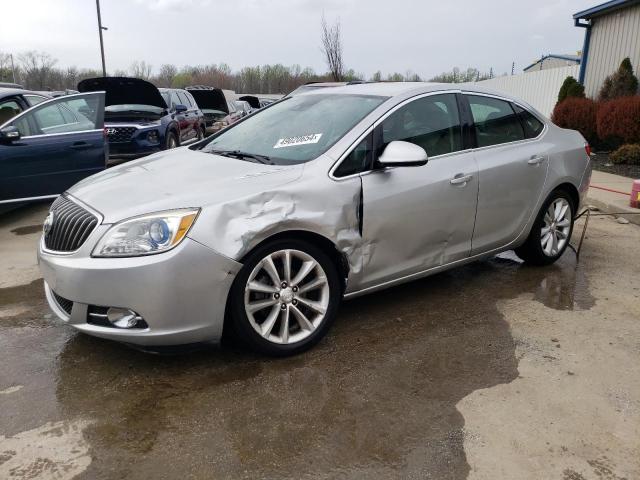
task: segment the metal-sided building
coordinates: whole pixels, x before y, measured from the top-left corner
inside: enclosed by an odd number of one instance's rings
[[[577,13],[573,17],[576,26],[585,28],[585,36],[580,69],[579,80],[585,87],[586,95],[593,98],[597,97],[600,89],[606,77],[615,72],[624,58],[629,57],[636,73],[640,70],[640,0],[613,0]]]
[[[581,55],[561,54],[547,54],[549,55],[544,55],[538,60],[523,69],[524,72],[529,72],[576,65],[580,64]]]

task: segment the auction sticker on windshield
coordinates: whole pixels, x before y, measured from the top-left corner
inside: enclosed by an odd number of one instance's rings
[[[311,144],[318,143],[322,135],[321,133],[315,134],[303,135],[279,139],[273,148],[281,148],[300,145]]]

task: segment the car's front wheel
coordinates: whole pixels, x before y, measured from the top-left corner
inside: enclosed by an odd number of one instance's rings
[[[574,202],[570,194],[561,188],[551,193],[542,207],[538,215],[527,240],[522,246],[515,249],[515,253],[526,262],[535,265],[548,265],[560,258],[569,244],[573,228],[575,209]]]
[[[274,356],[283,356],[297,354],[313,346],[325,335],[336,316],[341,296],[341,284],[335,264],[323,250],[308,242],[297,240],[279,240],[259,247],[246,260],[233,285],[229,298],[230,320],[237,336],[251,347],[263,353]]]
[[[175,133],[170,131],[167,135],[166,144],[166,149],[172,149],[178,147],[179,143],[178,144],[178,139]]]

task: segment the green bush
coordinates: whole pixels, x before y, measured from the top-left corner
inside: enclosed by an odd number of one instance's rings
[[[636,95],[638,92],[638,79],[634,74],[632,65],[630,60],[627,56],[621,63],[617,72],[607,77],[604,81],[599,94],[599,100],[604,101],[611,100],[616,98]]]
[[[557,104],[561,102],[569,97],[585,98],[584,86],[579,83],[574,77],[568,76],[564,81],[559,91]]]
[[[609,157],[610,161],[615,164],[619,164],[640,165],[640,144],[627,144],[622,146],[615,151],[610,154]]]

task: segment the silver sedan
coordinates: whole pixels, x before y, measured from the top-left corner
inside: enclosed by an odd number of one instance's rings
[[[46,220],[38,255],[50,307],[63,321],[85,333],[141,346],[176,345],[220,341],[223,331],[232,331],[252,348],[271,355],[292,355],[308,348],[324,337],[337,315],[340,300],[370,293],[513,249],[524,261],[538,265],[551,264],[563,254],[571,237],[573,221],[588,188],[591,172],[588,146],[580,133],[559,128],[524,102],[474,87],[457,89],[448,84],[372,83],[316,90],[279,101],[215,135],[192,146],[160,153],[107,170],[80,182],[55,201]]]

